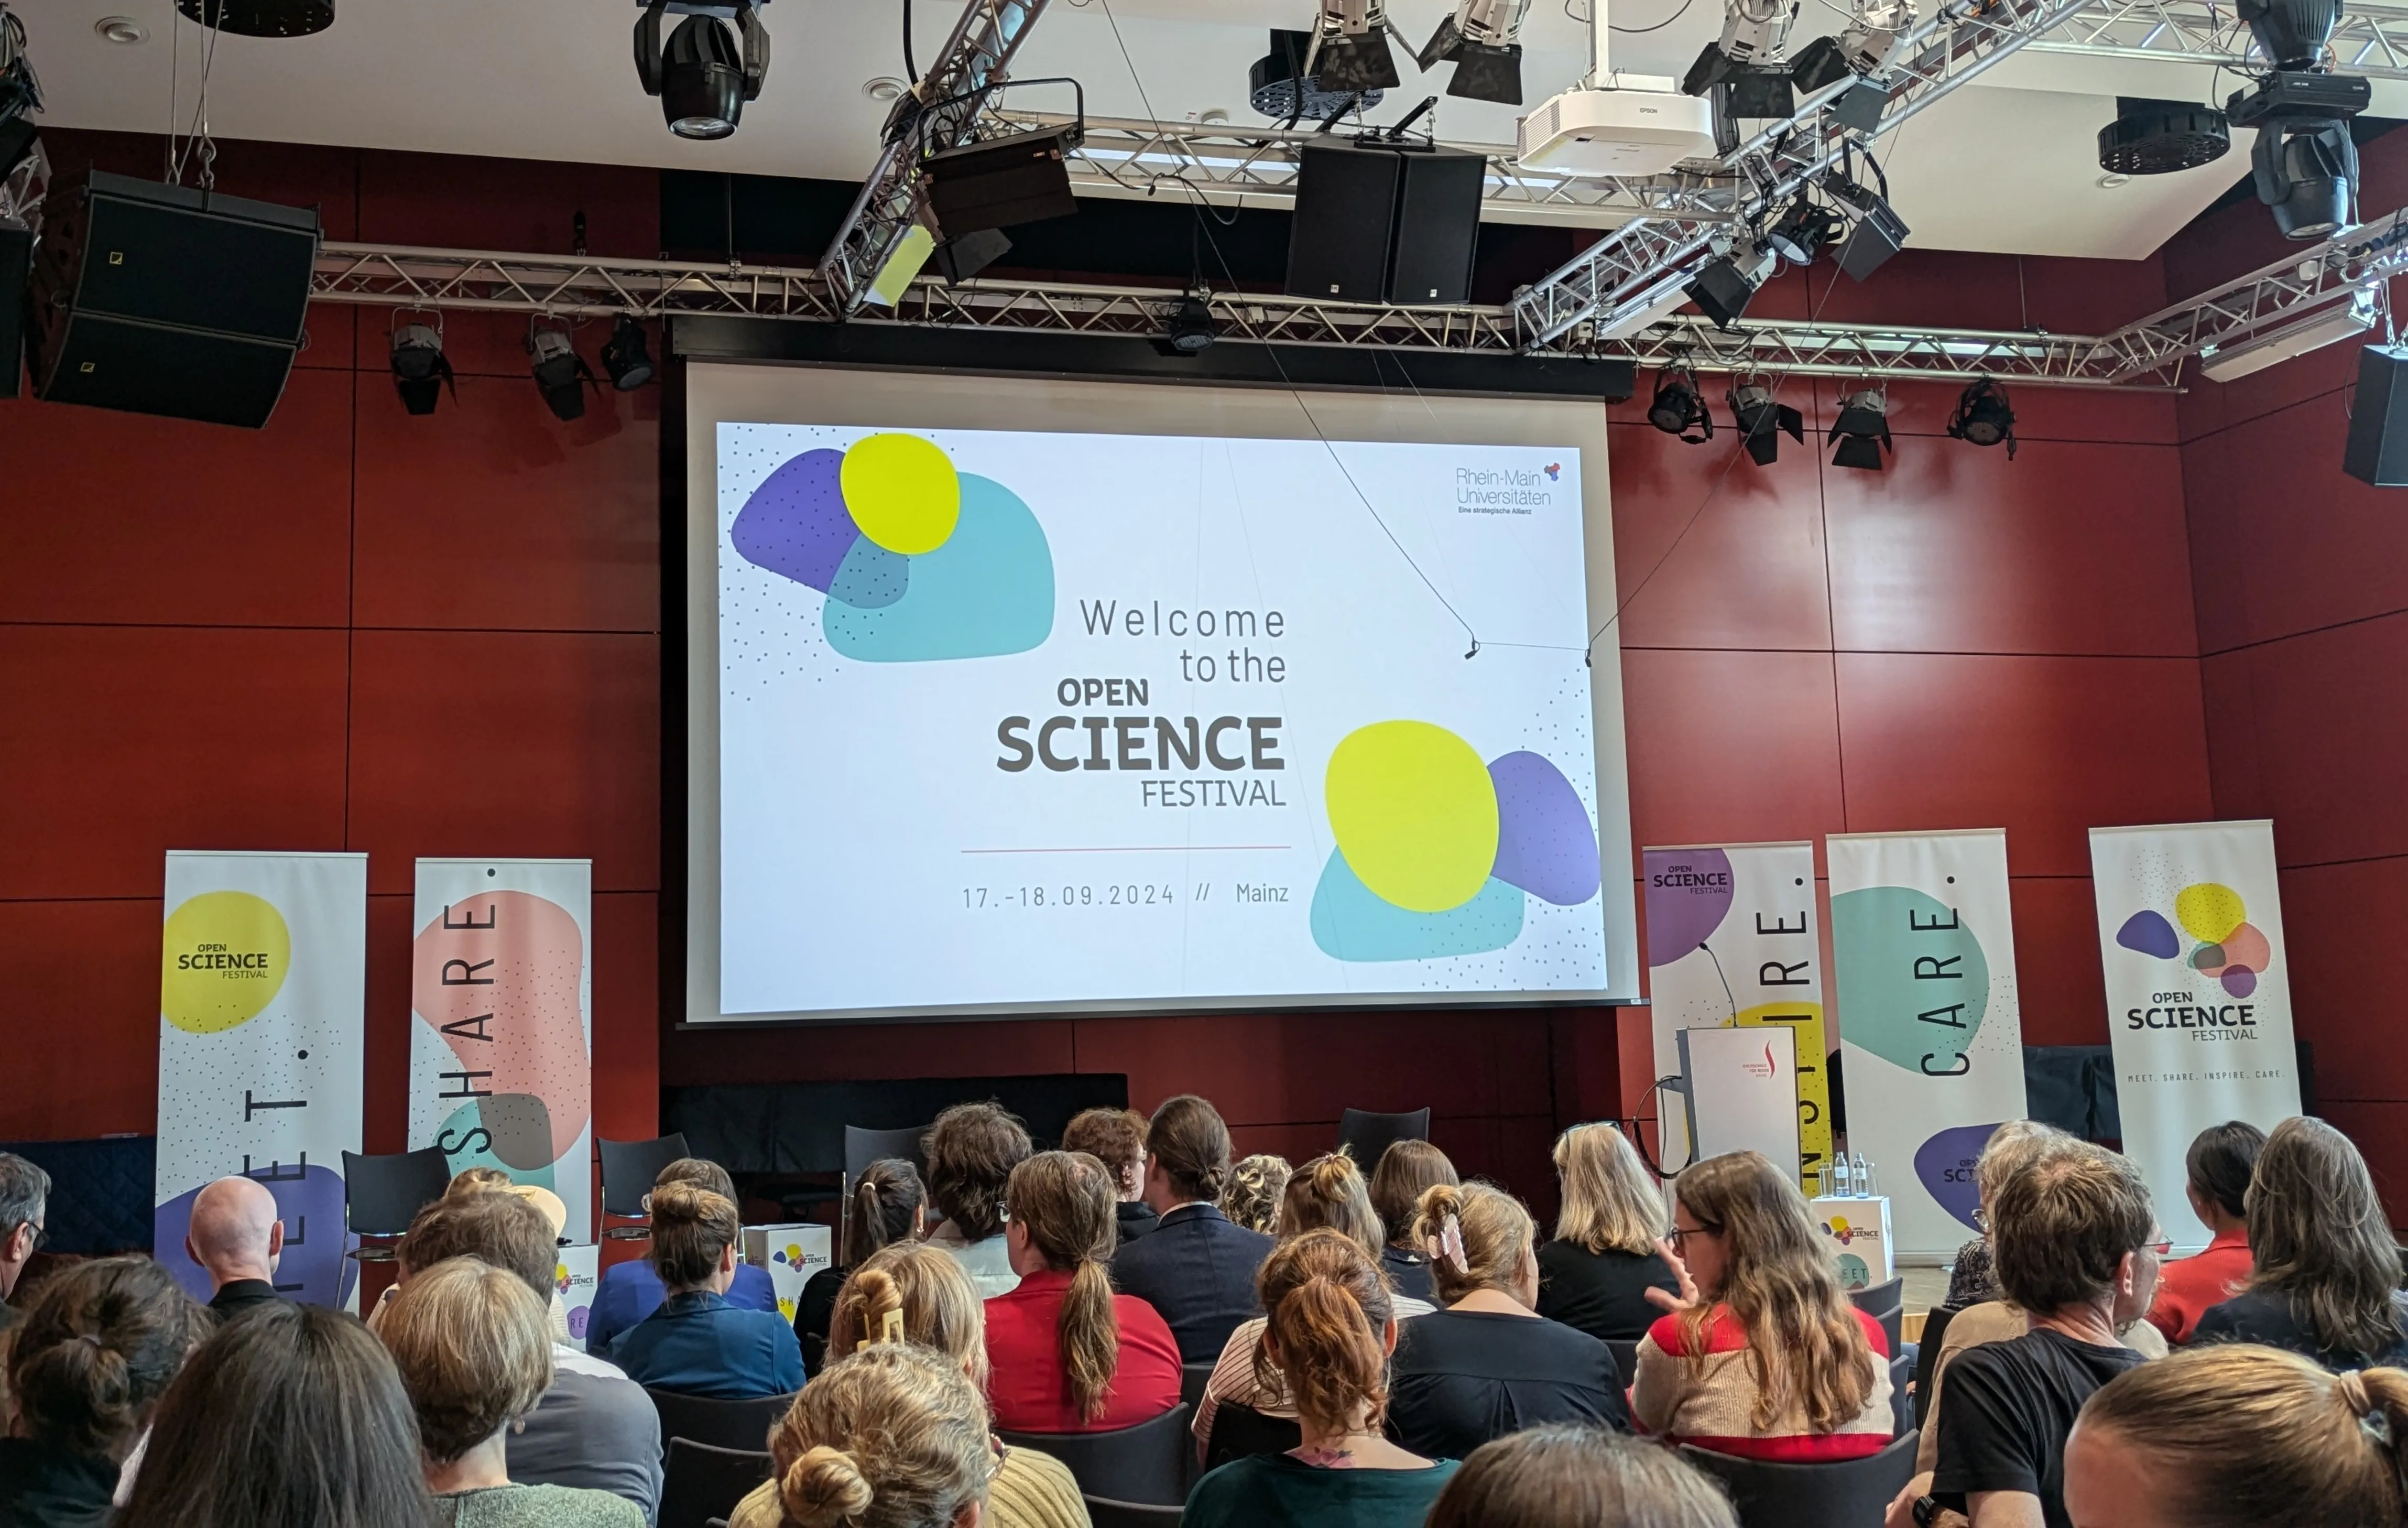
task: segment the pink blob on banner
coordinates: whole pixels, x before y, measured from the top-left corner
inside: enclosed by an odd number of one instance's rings
[[[2267,970],[2271,962],[2271,946],[2265,935],[2253,925],[2243,922],[2224,939],[2222,946],[2226,963],[2255,973],[2261,973]]]
[[[579,1003],[586,950],[574,916],[555,902],[529,893],[504,890],[464,897],[417,934],[413,954],[413,1008],[419,1019],[437,1031],[466,1071],[491,1073],[475,1086],[493,1094],[534,1094],[547,1105],[553,1160],[571,1150],[590,1116],[591,1065]]]

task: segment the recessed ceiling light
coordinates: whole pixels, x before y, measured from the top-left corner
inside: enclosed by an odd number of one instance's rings
[[[871,100],[882,104],[890,103],[899,98],[908,88],[904,81],[891,77],[878,77],[866,81],[861,88],[864,95]]]
[[[95,22],[93,29],[98,36],[110,43],[122,45],[139,44],[147,39],[147,30],[136,19],[124,16],[108,16]]]
[[[1225,124],[1229,122],[1229,112],[1225,108],[1217,108],[1204,109],[1198,116],[1199,123],[1205,124]]]
[[[2114,172],[2109,172],[2099,177],[2096,183],[2100,187],[2106,189],[2114,189],[2127,184],[2130,179],[2129,175]]]

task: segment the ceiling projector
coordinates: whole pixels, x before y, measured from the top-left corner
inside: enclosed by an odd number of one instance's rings
[[[1608,29],[1605,0],[1592,0],[1590,24],[1593,68],[1578,85],[1549,99],[1520,121],[1517,161],[1528,168],[1578,176],[1629,177],[1661,174],[1685,160],[1715,158],[1718,151],[1709,100],[1678,93],[1671,79],[1614,74],[1608,65]]]

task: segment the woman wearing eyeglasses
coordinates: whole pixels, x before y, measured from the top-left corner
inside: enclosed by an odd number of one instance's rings
[[[1683,1171],[1676,1182],[1675,1223],[1666,1247],[1683,1287],[1678,1296],[1651,1289],[1648,1298],[1666,1311],[1639,1344],[1631,1399],[1634,1417],[1650,1432],[1714,1451],[1779,1462],[1810,1463],[1867,1457],[1886,1447],[1893,1432],[1886,1338],[1879,1323],[1849,1304],[1796,1183],[1757,1152],[1714,1157]]]

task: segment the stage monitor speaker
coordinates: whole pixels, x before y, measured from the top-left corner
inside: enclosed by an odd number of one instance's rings
[[[34,262],[29,304],[28,355],[38,397],[254,428],[265,425],[280,396],[302,337],[320,229],[317,212],[92,171],[53,183],[46,201],[45,233]]]
[[[922,167],[922,182],[939,230],[947,239],[960,239],[968,235],[1076,213],[1066,156],[1072,147],[1066,128],[1023,132],[946,150],[928,156]]]
[[[1448,150],[1404,152],[1386,300],[1399,304],[1461,305],[1469,300],[1487,163],[1484,155]]]
[[[2361,351],[2343,466],[2348,475],[2377,487],[2408,486],[2408,348],[2369,345]]]
[[[1284,291],[1293,296],[1369,303],[1383,300],[1402,156],[1390,150],[1313,141],[1301,148]]]

